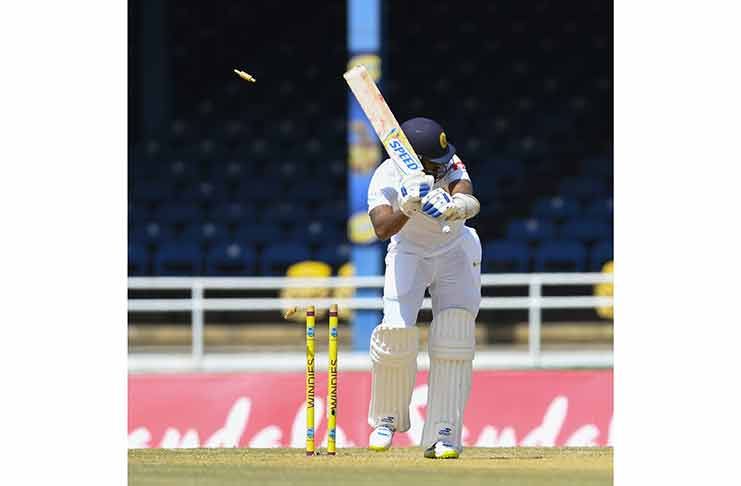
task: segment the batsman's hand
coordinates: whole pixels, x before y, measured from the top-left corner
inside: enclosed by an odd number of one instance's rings
[[[458,209],[449,194],[443,188],[437,188],[428,193],[421,201],[421,212],[430,217],[436,220],[445,221],[455,218],[458,214]]]
[[[406,216],[411,217],[413,213],[419,211],[421,207],[421,201],[430,191],[434,184],[434,177],[420,172],[407,175],[402,181],[400,191],[400,198],[399,203],[400,209]]]

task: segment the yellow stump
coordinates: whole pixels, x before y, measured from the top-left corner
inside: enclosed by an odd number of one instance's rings
[[[327,408],[328,418],[328,447],[327,451],[329,455],[336,455],[336,423],[337,401],[337,375],[338,367],[337,344],[338,320],[338,309],[336,304],[332,304],[330,308],[329,317],[329,345],[328,386]]]
[[[314,306],[309,306],[306,311],[306,455],[314,455],[315,451],[314,406],[315,398],[315,313]]]

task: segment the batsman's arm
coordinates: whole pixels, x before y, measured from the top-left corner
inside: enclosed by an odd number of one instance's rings
[[[468,180],[461,179],[451,182],[448,188],[457,209],[457,214],[449,219],[459,219],[466,220],[472,218],[478,214],[480,210],[480,203],[473,195],[473,188],[472,183]]]
[[[369,214],[372,223],[377,237],[381,240],[386,240],[400,231],[407,222],[409,218],[399,210],[394,210],[390,205],[381,205],[372,209]]]
[[[472,184],[469,180],[459,179],[450,183],[448,187],[451,195],[458,193],[473,195],[473,189]]]

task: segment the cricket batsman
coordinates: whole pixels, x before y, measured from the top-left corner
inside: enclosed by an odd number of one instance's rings
[[[372,392],[368,421],[373,430],[369,439],[369,448],[378,451],[389,450],[395,432],[407,432],[410,427],[409,409],[417,368],[418,336],[417,317],[427,288],[431,296],[433,317],[429,337],[430,364],[427,413],[421,444],[426,458],[458,458],[462,451],[462,421],[471,386],[475,339],[474,326],[481,299],[481,245],[476,231],[463,223],[478,214],[481,205],[473,195],[471,180],[453,145],[447,141],[443,128],[435,121],[425,118],[413,118],[400,126],[424,166],[424,173],[418,172],[403,177],[390,159],[382,163],[374,173],[368,190],[368,210],[376,234],[380,240],[390,239],[385,260],[384,319],[373,331],[370,344],[372,367]],[[450,232],[441,231],[441,221],[450,226]]]

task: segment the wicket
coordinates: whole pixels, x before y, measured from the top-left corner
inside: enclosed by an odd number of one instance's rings
[[[315,375],[314,371],[315,355],[315,310],[314,306],[309,306],[306,311],[306,371],[305,375],[306,381],[306,455],[314,455],[315,451],[314,415]]]
[[[336,431],[338,368],[337,345],[338,323],[338,309],[336,304],[332,304],[329,311],[328,366],[327,399],[327,433],[328,437],[327,450],[328,455],[336,455]],[[306,310],[306,373],[305,377],[306,393],[306,456],[312,456],[316,454],[315,441],[315,347],[315,306],[308,306]]]
[[[329,317],[329,343],[328,352],[329,356],[328,369],[327,403],[328,421],[328,455],[336,455],[336,421],[337,399],[337,341],[338,319],[337,304],[332,304],[330,308]]]

